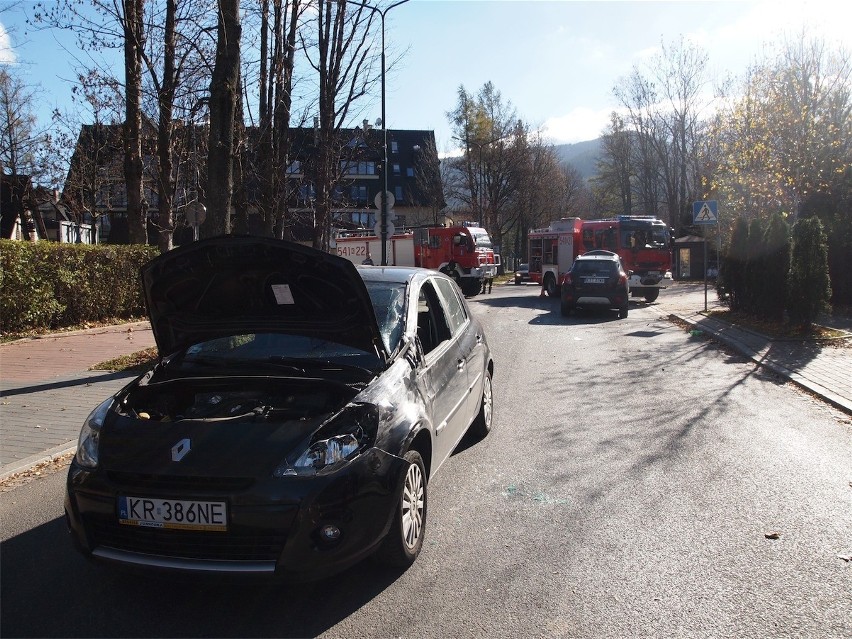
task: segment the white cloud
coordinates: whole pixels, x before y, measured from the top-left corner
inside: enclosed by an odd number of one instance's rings
[[[0,64],[12,64],[17,62],[17,58],[13,49],[13,46],[10,35],[4,25],[0,22]]]
[[[613,109],[609,108],[596,110],[585,107],[577,107],[565,115],[553,117],[546,120],[543,126],[545,134],[554,144],[573,143],[595,139],[600,136],[609,123],[611,113]]]

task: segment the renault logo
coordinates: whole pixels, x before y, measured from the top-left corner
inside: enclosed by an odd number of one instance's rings
[[[171,459],[176,462],[180,461],[191,450],[191,439],[185,438],[176,443],[171,449]]]

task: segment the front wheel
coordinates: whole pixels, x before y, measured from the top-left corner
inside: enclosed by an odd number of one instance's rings
[[[377,554],[379,559],[385,564],[400,568],[406,568],[413,564],[422,549],[427,511],[427,485],[424,461],[418,451],[410,450],[402,457],[409,464],[403,476],[396,510],[391,527]]]

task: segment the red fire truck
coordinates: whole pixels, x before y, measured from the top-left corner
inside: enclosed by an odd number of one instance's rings
[[[630,272],[629,283],[631,297],[644,297],[649,303],[656,300],[661,290],[673,282],[671,272],[672,260],[670,231],[662,221],[652,216],[619,216],[599,220],[583,220],[579,218],[565,218],[551,223],[548,227],[530,230],[529,238],[530,279],[543,285],[550,296],[555,296],[564,275],[570,268],[576,256],[591,250],[601,249],[610,251],[618,254],[626,271]]]
[[[386,254],[389,265],[415,266],[439,270],[454,278],[465,295],[470,297],[479,293],[485,280],[495,277],[501,258],[494,252],[490,238],[485,229],[468,223],[463,226],[444,227],[440,226],[421,227],[394,234],[389,238]],[[381,253],[381,239],[372,233],[339,232],[333,252],[357,264],[363,264],[367,258],[376,263]]]

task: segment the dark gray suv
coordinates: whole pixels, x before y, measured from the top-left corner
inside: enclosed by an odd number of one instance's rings
[[[628,277],[617,254],[608,251],[596,250],[577,257],[569,271],[563,275],[561,283],[561,314],[567,317],[575,307],[597,307],[617,309],[621,319],[628,317],[628,302],[629,296]]]

